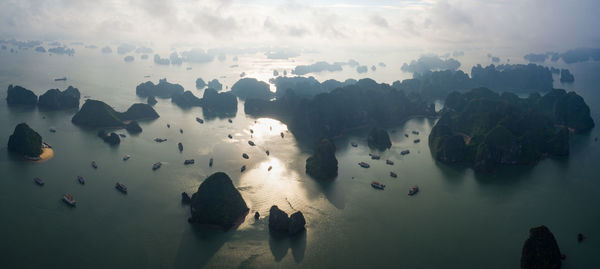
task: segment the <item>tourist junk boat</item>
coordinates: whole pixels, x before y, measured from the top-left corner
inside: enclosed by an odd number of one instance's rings
[[[228,138],[231,139],[232,139],[232,135],[230,134],[228,134]]]
[[[397,178],[397,174],[393,172],[390,172],[390,176],[394,178]]]
[[[54,128],[49,128],[49,130],[50,132],[55,133],[56,131],[56,129]]]
[[[179,130],[181,134],[183,134],[183,130],[181,129]]]
[[[77,179],[80,184],[83,185],[85,184],[85,179],[81,176],[77,176]]]
[[[123,193],[125,193],[125,195],[128,191],[126,186],[125,185],[118,182],[117,182],[115,186],[115,188]]]
[[[65,77],[61,77],[63,78],[55,78],[54,81],[65,81],[68,79]]]
[[[170,124],[167,124],[167,128],[170,128]]]
[[[186,165],[193,164],[195,163],[195,160],[193,159],[188,159],[184,161],[185,166]]]
[[[413,187],[409,189],[408,195],[411,196],[412,196],[419,192],[419,190],[418,186],[414,185],[416,186],[413,186]]]
[[[152,167],[152,170],[155,170],[159,169],[162,165],[162,163],[160,162],[156,162],[158,163],[154,163]]]
[[[180,152],[183,150],[183,146],[181,142],[178,143],[178,148]]]
[[[126,135],[124,134],[119,134],[120,137],[125,138],[126,138]]]
[[[130,159],[131,156],[127,154],[125,156],[124,154],[123,161],[128,161],[126,160]]]
[[[281,138],[284,138],[284,133],[282,131],[280,134]]]
[[[416,139],[415,141],[414,139],[414,143],[419,143],[420,141],[420,139]]]
[[[200,123],[201,124],[205,123],[204,122],[204,120],[198,117],[196,117],[196,121]]]
[[[272,166],[269,166],[268,169],[268,171],[271,171],[272,170]]]
[[[41,178],[37,177],[33,178],[33,181],[37,184],[41,186],[43,186],[45,184],[43,180]]]
[[[69,205],[74,207],[75,205],[76,207],[76,202],[73,197],[69,194],[65,194],[64,196],[63,194],[63,201]]]
[[[213,158],[210,158],[209,163],[209,167],[212,167],[213,165]]]
[[[243,153],[242,156],[244,159],[249,159],[249,156],[245,153]]]
[[[232,123],[232,119],[228,119],[228,122],[231,123]]]
[[[376,189],[384,190],[385,186],[385,185],[380,183],[376,181],[373,181],[371,184],[372,187]]]
[[[255,143],[253,141],[249,140],[248,143],[250,146],[255,146]]]
[[[358,165],[364,168],[368,168],[371,166],[367,163],[365,162],[362,162],[358,163]]]
[[[269,156],[270,155],[270,151],[268,150],[266,150],[266,155]]]
[[[374,160],[379,160],[380,158],[380,156],[372,154],[368,154],[372,157],[370,158]]]
[[[402,152],[401,150],[401,155],[406,155],[410,153],[410,151],[408,150],[403,150]]]
[[[409,135],[408,134],[404,134],[405,137],[409,137]]]
[[[92,161],[91,164],[91,166],[95,169],[99,168],[98,167],[95,161]]]
[[[414,130],[413,129],[412,134],[419,135],[419,132]]]
[[[390,160],[386,160],[386,164],[389,165],[394,165],[394,162]]]
[[[253,134],[254,133],[253,129],[250,129],[250,133]]]
[[[246,165],[243,165],[240,170],[242,172],[244,172],[246,169]]]
[[[154,141],[160,143],[167,141],[167,139],[159,138],[155,138]]]
[[[352,142],[351,145],[352,147],[356,147],[359,145],[356,143]]]

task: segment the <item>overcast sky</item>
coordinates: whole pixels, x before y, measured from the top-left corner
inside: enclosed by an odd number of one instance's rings
[[[104,43],[113,42],[132,42],[168,45],[179,44],[208,47],[289,46],[315,49],[324,46],[341,47],[345,46],[388,49],[417,47],[438,48],[528,48],[541,50],[561,50],[577,47],[600,47],[600,1],[596,0],[467,0],[445,1],[418,0],[392,1],[381,0],[325,1],[258,1],[210,0],[206,1],[172,0],[86,1],[80,0],[2,0],[0,11],[0,39],[14,38],[22,40],[73,40]]]

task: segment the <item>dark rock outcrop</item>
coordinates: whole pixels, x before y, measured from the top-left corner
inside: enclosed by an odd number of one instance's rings
[[[237,112],[237,99],[232,93],[228,92],[219,93],[215,90],[211,88],[207,88],[204,92],[203,96],[202,101],[203,114],[208,117],[218,116],[221,117],[233,117]]]
[[[9,105],[29,105],[33,106],[37,104],[38,98],[33,92],[20,86],[13,86],[12,84],[8,86],[6,100]]]
[[[299,211],[295,213],[290,217],[285,212],[281,210],[274,204],[269,211],[269,230],[275,232],[286,233],[290,235],[293,235],[304,230],[306,222],[302,213]]]
[[[105,130],[101,130],[98,132],[98,136],[104,140],[104,142],[105,142],[111,145],[116,145],[120,144],[120,136],[113,132],[109,133],[108,134]]]
[[[167,82],[166,78],[164,78],[159,80],[159,83],[155,85],[152,81],[148,81],[141,84],[136,87],[136,94],[143,97],[149,96],[153,96],[165,98],[169,98],[176,94],[180,94],[184,92],[184,88],[180,85]]]
[[[42,139],[40,135],[35,131],[29,127],[26,123],[21,123],[16,126],[12,135],[10,135],[8,143],[8,150],[12,152],[16,152],[24,155],[28,157],[38,157],[42,152]]]
[[[236,82],[231,88],[231,92],[235,95],[241,99],[245,99],[250,98],[255,99],[268,100],[273,97],[273,93],[270,90],[269,86],[266,82],[260,81],[254,78],[243,78]]]
[[[153,106],[156,104],[157,104],[157,100],[156,99],[154,96],[148,96],[147,100],[147,104]]]
[[[388,133],[386,130],[379,128],[372,128],[368,135],[367,140],[369,147],[370,147],[383,151],[387,149],[391,148],[392,144]]]
[[[478,88],[462,94],[457,92],[451,93],[446,99],[440,120],[436,123],[429,136],[429,147],[435,159],[448,163],[469,163],[478,171],[493,171],[499,165],[533,164],[545,156],[564,156],[569,154],[569,131],[577,133],[590,130],[594,125],[587,106],[581,97],[573,92],[567,93],[563,90],[552,90],[542,97],[538,94],[532,94],[527,98],[521,98],[511,93],[498,94],[486,88]]]
[[[158,113],[149,105],[140,103],[132,105],[126,112],[122,113],[115,111],[112,107],[101,101],[88,99],[77,113],[73,116],[72,121],[74,124],[88,127],[106,127],[121,128],[126,126],[125,121],[141,120],[146,119],[154,119],[159,117]]]
[[[51,109],[60,109],[79,108],[80,94],[79,89],[69,86],[65,91],[61,91],[57,89],[53,89],[49,90],[45,93],[39,97],[38,105],[40,108]]]
[[[125,127],[128,132],[134,134],[142,132],[142,129],[138,122],[134,120],[135,121],[131,121],[128,125],[127,123],[126,127]]]
[[[192,195],[191,202],[191,215],[190,222],[195,223],[220,226],[224,229],[230,229],[241,223],[249,210],[244,200],[239,192],[234,186],[228,175],[222,172],[217,172],[206,179],[199,187],[197,192]]]
[[[210,88],[214,89],[218,91],[221,91],[222,89],[222,85],[217,79],[213,79],[207,83],[207,87]]]
[[[181,196],[182,200],[181,198],[182,203],[188,204],[191,203],[191,198],[186,192],[182,192],[181,194],[182,198]]]
[[[560,82],[565,83],[571,83],[575,81],[574,75],[567,69],[561,69],[560,74]]]
[[[313,155],[306,160],[306,173],[312,177],[316,179],[324,180],[327,179],[332,179],[337,176],[338,168],[338,162],[335,156],[336,149],[334,144],[328,139],[323,139],[318,145]]]
[[[546,226],[542,226],[538,227],[532,228],[530,230],[529,238],[525,241],[522,252],[521,261],[521,269],[556,269],[561,268],[561,255],[560,250],[554,236]]]
[[[194,95],[191,91],[185,91],[185,92],[177,94],[175,94],[171,97],[171,101],[177,105],[181,107],[187,108],[188,107],[201,106],[202,104],[202,100]]]
[[[206,85],[205,81],[201,78],[197,78],[196,83],[196,88],[199,89],[204,89],[202,88],[206,87]]]

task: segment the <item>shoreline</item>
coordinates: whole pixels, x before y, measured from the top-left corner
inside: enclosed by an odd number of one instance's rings
[[[53,158],[54,154],[54,152],[52,148],[42,148],[42,152],[39,157],[40,158],[35,160],[27,159],[27,157],[24,157],[26,161],[34,163],[39,163],[44,162]]]

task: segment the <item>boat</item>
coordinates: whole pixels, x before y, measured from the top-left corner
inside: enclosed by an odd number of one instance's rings
[[[244,172],[246,169],[246,165],[243,165],[240,170],[242,172]]]
[[[410,151],[408,150],[403,150],[402,152],[401,150],[401,155],[406,155],[410,153]]]
[[[420,141],[420,139],[416,139],[415,141],[414,139],[414,143],[419,143]]]
[[[272,170],[272,166],[269,166],[268,169],[268,171],[271,171]]]
[[[412,134],[419,135],[419,132],[414,130],[413,129]]]
[[[183,130],[181,129],[179,130],[181,134],[183,134]]]
[[[254,133],[253,129],[250,129],[250,133],[253,134]]]
[[[69,205],[72,206],[76,206],[76,202],[73,197],[69,194],[65,194],[63,197],[63,201]]]
[[[65,81],[68,79],[65,77],[61,77],[63,78],[55,78],[54,81]]]
[[[352,147],[356,147],[359,145],[356,143],[352,142],[351,145]]]
[[[412,196],[419,192],[419,190],[418,186],[414,185],[416,186],[413,186],[413,187],[409,189],[408,195],[411,196]]]
[[[184,164],[187,165],[194,164],[195,162],[195,160],[193,159],[188,159],[184,161]]]
[[[386,164],[389,165],[394,165],[394,162],[390,160],[386,160]]]
[[[373,181],[371,184],[372,187],[376,189],[384,190],[385,186],[385,185],[380,183],[376,181]]]
[[[129,160],[131,156],[127,154],[125,156],[124,154],[123,161],[125,161]]]
[[[245,153],[243,153],[242,156],[244,159],[249,159],[249,156]]]
[[[232,139],[232,135],[230,134],[228,134],[228,138],[231,139]]]
[[[232,123],[232,119],[228,119],[228,122],[231,123]]]
[[[198,117],[196,117],[196,121],[200,123],[201,124],[205,123],[204,122],[204,120]]]
[[[379,160],[380,158],[380,156],[379,155],[375,155],[371,154],[370,157],[371,155],[371,159],[375,160]]]
[[[178,148],[180,152],[183,150],[183,146],[181,142],[178,143]]]
[[[36,177],[32,179],[34,180],[34,182],[39,185],[42,186],[45,184],[43,180],[41,178],[37,177]]]
[[[119,134],[120,137],[125,138],[126,138],[126,135],[124,134]]]
[[[362,162],[358,163],[358,165],[364,168],[368,168],[371,166],[367,163],[365,162]]]
[[[162,163],[160,162],[156,162],[158,163],[154,163],[152,167],[152,170],[155,170],[159,169],[162,165]]]
[[[56,131],[57,130],[53,128],[49,128],[49,130],[51,133],[55,133]]]
[[[210,158],[209,163],[209,167],[212,167],[213,165],[213,158]]]
[[[95,170],[96,168],[97,170],[98,166],[94,160],[93,162],[92,160],[91,165]]]
[[[397,174],[393,172],[390,172],[390,176],[394,178],[397,178]]]
[[[126,186],[125,185],[118,182],[117,182],[115,186],[115,188],[124,193],[127,193],[128,191]]]
[[[53,147],[49,144],[45,142],[42,142],[42,148],[51,148]]]
[[[170,124],[167,124],[167,128],[170,128]]]
[[[266,150],[266,155],[269,156],[270,155],[270,151],[268,150]]]
[[[404,134],[405,137],[409,137],[409,135],[408,134]]]
[[[159,138],[155,138],[154,141],[160,143],[167,141],[167,139]]]
[[[255,143],[253,141],[249,140],[248,143],[250,146],[255,146]]]
[[[284,138],[284,133],[282,131],[280,134],[281,138]]]
[[[85,184],[85,179],[81,176],[77,176],[77,179],[80,184],[83,185]]]

